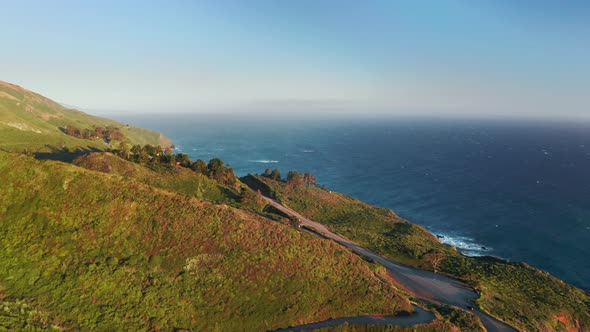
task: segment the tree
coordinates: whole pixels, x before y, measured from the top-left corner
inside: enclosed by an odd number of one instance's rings
[[[190,167],[191,163],[189,156],[186,154],[180,153],[176,155],[176,162],[180,163],[180,166],[185,167]]]
[[[138,152],[142,149],[141,145],[137,144],[131,147],[131,152],[135,154],[136,153],[140,153]]]
[[[119,156],[125,159],[130,159],[131,153],[131,145],[125,140],[123,141],[121,141],[119,145],[119,150],[118,152]]]
[[[444,253],[439,250],[435,249],[432,250],[425,254],[424,258],[427,262],[431,264],[435,273],[437,273],[440,265],[445,256]]]
[[[224,166],[224,162],[219,158],[215,158],[210,160],[209,164],[207,165],[208,173],[209,177],[225,185],[232,186],[237,186],[237,180],[231,166]]]
[[[229,165],[227,165],[224,170],[223,178],[222,178],[221,182],[226,185],[231,186],[232,186],[237,189],[239,187],[236,178],[235,174],[232,167]]]
[[[317,185],[315,176],[310,173],[304,173],[303,178],[304,183],[307,185]]]
[[[208,171],[210,177],[218,181],[222,181],[225,174],[225,170],[224,163],[221,159],[217,158],[215,158],[210,160],[207,167]]]
[[[131,153],[133,154],[134,160],[140,163],[146,163],[149,161],[150,157],[146,151],[145,152],[145,148],[140,145],[134,145],[131,149]]]
[[[264,173],[263,176],[268,177],[270,178],[272,173],[270,169],[268,168],[266,168]]]
[[[276,168],[270,173],[270,177],[274,180],[279,181],[281,180],[281,176],[280,172],[278,168]]]
[[[68,125],[65,130],[65,132],[67,135],[75,137],[80,138],[82,137],[80,129],[72,126],[70,125]]]
[[[196,162],[191,163],[190,168],[194,171],[198,173],[205,174],[206,176],[207,172],[207,165],[204,161],[199,159],[200,160],[194,161]]]
[[[158,157],[162,155],[163,153],[162,148],[159,146],[153,146],[148,144],[143,147],[143,148],[147,154],[151,157]]]
[[[150,155],[145,151],[147,150],[141,149],[137,157],[137,160],[141,163],[148,163],[151,159]]]
[[[93,139],[93,131],[89,129],[84,129],[82,132],[82,138],[87,139]]]
[[[94,134],[93,134],[95,138],[99,138],[104,136],[103,132],[103,128],[98,126],[94,128]]]
[[[161,154],[159,158],[161,164],[166,164],[170,166],[175,166],[176,164],[176,158],[174,155],[170,154]]]
[[[289,171],[287,178],[287,183],[293,186],[294,187],[298,187],[303,185],[304,183],[304,179],[303,175],[295,171]]]

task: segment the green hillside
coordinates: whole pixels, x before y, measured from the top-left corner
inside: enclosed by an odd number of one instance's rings
[[[223,186],[205,175],[197,173],[182,167],[174,167],[156,171],[145,166],[125,160],[117,156],[110,153],[90,153],[77,158],[73,163],[84,168],[105,173],[119,175],[126,178],[134,179],[142,183],[181,194],[217,203],[222,203],[231,204],[237,200],[238,192],[234,189]]]
[[[374,313],[396,313],[411,310],[407,299],[396,290],[382,268],[371,268],[366,262],[331,241],[325,241],[301,231],[225,205],[217,205],[149,186],[120,176],[95,172],[59,162],[35,160],[25,156],[0,152],[0,181],[3,193],[0,197],[0,267],[0,305],[6,308],[0,315],[0,327],[16,328],[56,326],[65,329],[127,330],[188,328],[198,330],[265,330],[335,317]],[[29,313],[25,322],[17,317],[23,313]]]
[[[242,196],[236,189],[224,186],[204,175],[182,167],[175,167],[157,168],[157,171],[145,165],[135,163],[123,159],[111,153],[91,153],[75,159],[74,164],[89,169],[134,179],[147,184],[189,196],[196,197],[210,201],[227,203],[240,209],[253,212],[258,215],[265,216],[273,220],[278,220],[289,226],[289,220],[281,220],[281,216],[275,215],[263,208],[265,204],[256,203],[243,201]],[[477,320],[462,312],[458,311],[447,312],[437,307],[430,307],[435,312],[440,312],[439,319],[430,324],[423,325],[413,328],[395,327],[395,331],[452,331],[454,325],[461,326],[462,331],[480,331]],[[386,330],[391,330],[391,327],[377,325],[364,327],[375,331]],[[379,273],[383,273],[382,268],[378,268]],[[242,186],[241,193],[246,187]]]
[[[316,221],[329,225],[331,229],[353,240],[374,251],[387,255],[390,259],[410,265],[426,269],[430,265],[421,259],[424,254],[431,250],[436,249],[446,252],[455,251],[449,246],[443,245],[430,233],[420,226],[411,223],[397,216],[392,210],[375,207],[345,195],[308,186],[293,186],[281,181],[276,181],[264,176],[255,176],[249,175],[241,180],[254,188],[260,188],[263,193],[276,198],[285,205]]]
[[[264,176],[249,175],[241,180],[272,197],[276,198],[289,207],[316,221],[324,223],[336,232],[391,259],[424,269],[433,269],[429,256],[437,252],[443,257],[439,267],[439,271],[466,281],[482,291],[478,303],[481,309],[525,331],[579,331],[590,330],[590,297],[584,292],[546,273],[523,263],[511,263],[493,258],[473,258],[462,255],[453,248],[440,242],[423,228],[399,218],[390,210],[375,207],[341,194],[309,186],[274,180]]]
[[[84,129],[91,129],[97,127],[110,127],[118,129],[131,144],[141,144],[162,145],[171,144],[165,137],[161,137],[159,133],[119,123],[115,121],[90,115],[77,110],[67,108],[49,99],[20,87],[0,80],[0,149],[19,152],[25,150],[33,152],[52,152],[66,150],[73,151],[82,149],[87,150],[104,150],[112,147],[101,140],[92,140],[76,138],[65,134],[63,130],[69,126]]]

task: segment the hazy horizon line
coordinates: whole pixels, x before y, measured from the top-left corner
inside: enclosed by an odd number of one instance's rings
[[[78,109],[93,115],[104,117],[124,118],[151,117],[169,116],[173,117],[202,116],[206,118],[223,117],[234,117],[239,120],[244,117],[261,120],[265,119],[270,120],[367,120],[389,119],[428,120],[460,120],[517,122],[542,123],[550,122],[555,123],[573,123],[586,124],[590,123],[590,115],[580,114],[542,114],[528,115],[505,112],[494,113],[488,112],[477,113],[469,112],[451,111],[443,113],[435,110],[388,110],[384,109],[378,110],[373,109],[360,111],[352,109],[325,109],[309,108],[305,109],[297,108],[265,109],[245,107],[241,108],[209,108],[164,110],[160,109],[138,110],[102,110]]]
[[[299,118],[312,116],[353,118],[366,117],[393,118],[433,118],[490,119],[554,121],[566,122],[575,121],[590,121],[590,114],[576,112],[556,114],[552,113],[545,113],[525,114],[504,109],[493,110],[492,106],[484,110],[475,108],[463,107],[452,108],[448,107],[433,108],[401,107],[393,107],[355,102],[335,101],[325,101],[305,100],[303,101],[276,101],[260,103],[248,103],[228,105],[208,105],[188,107],[161,107],[129,108],[89,108],[63,103],[59,103],[64,107],[76,109],[96,116],[110,116],[165,115],[186,115],[190,114],[208,116],[264,116],[294,118]]]

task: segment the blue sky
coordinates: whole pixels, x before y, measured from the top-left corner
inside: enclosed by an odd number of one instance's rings
[[[446,1],[355,1],[341,0],[255,1],[25,1],[2,2],[0,26],[4,32],[0,48],[0,80],[13,82],[62,102],[101,112],[203,111],[213,109],[313,109],[405,113],[589,117],[590,110],[590,1],[507,0],[487,1],[450,0]]]

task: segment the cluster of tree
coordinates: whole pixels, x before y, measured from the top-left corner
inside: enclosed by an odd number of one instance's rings
[[[316,186],[317,184],[315,176],[309,173],[299,173],[295,171],[289,171],[288,174],[287,179],[287,183],[295,187],[299,187],[305,185],[310,186],[308,185]]]
[[[305,185],[310,186],[308,185],[317,186],[317,182],[315,176],[310,173],[299,173],[295,171],[289,171],[287,177],[286,182],[294,187],[299,187]],[[262,175],[263,176],[273,179],[273,180],[282,181],[280,171],[276,168],[271,171],[268,167]]]
[[[238,183],[233,170],[230,165],[224,165],[224,162],[218,158],[211,159],[208,164],[202,160],[191,161],[189,156],[183,153],[173,154],[171,148],[163,149],[159,146],[146,145],[144,146],[138,145],[130,146],[127,142],[122,142],[117,153],[120,157],[128,160],[147,165],[154,169],[158,170],[164,167],[182,167],[190,169],[197,173],[203,174],[225,185],[234,186]]]
[[[78,138],[92,140],[102,139],[108,143],[112,140],[116,140],[120,141],[124,139],[124,135],[120,132],[118,128],[108,126],[104,128],[97,126],[91,129],[82,129],[69,125],[62,131],[68,135]]]
[[[206,173],[202,173],[207,175],[211,178],[217,181],[226,185],[234,186],[237,184],[237,180],[233,170],[229,165],[225,166],[223,161],[219,158],[211,159],[207,165]],[[198,159],[195,163],[199,163]],[[195,169],[191,167],[193,170]]]
[[[274,180],[280,181],[281,179],[281,174],[278,168],[275,168],[275,169],[271,171],[271,170],[267,168],[264,173],[263,176],[270,178]]]

